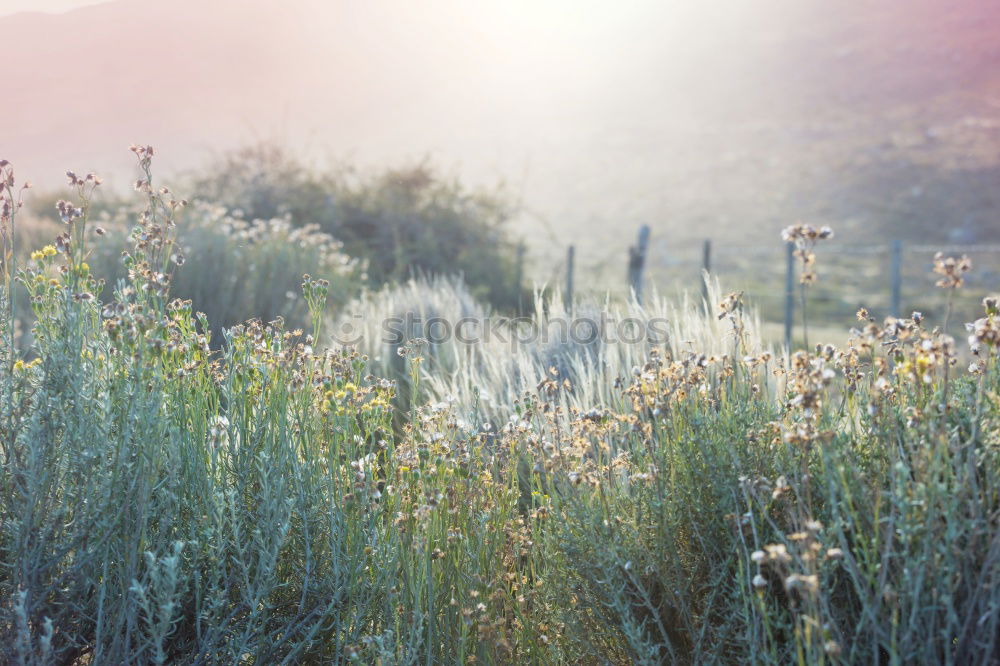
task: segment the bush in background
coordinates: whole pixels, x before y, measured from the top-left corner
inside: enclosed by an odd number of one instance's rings
[[[256,219],[251,221],[230,215],[220,206],[197,202],[185,210],[177,223],[177,249],[182,265],[174,264],[170,295],[192,301],[194,309],[208,315],[214,340],[220,341],[222,330],[251,318],[269,321],[282,317],[290,328],[303,327],[308,322],[307,311],[299,293],[303,273],[330,282],[330,305],[335,310],[356,295],[364,279],[363,263],[349,257],[339,242],[313,225],[295,226],[288,218]],[[138,227],[129,228],[128,216],[119,215],[104,219],[108,230],[102,239],[95,239],[92,263],[95,271],[112,286],[126,275],[120,257],[122,250],[134,242]]]
[[[314,224],[343,242],[348,254],[366,260],[371,285],[402,281],[421,275],[462,275],[472,294],[496,307],[509,310],[517,306],[520,295],[516,246],[504,227],[515,211],[511,200],[501,189],[490,191],[470,191],[454,180],[448,180],[425,163],[365,176],[344,167],[324,173],[310,171],[277,146],[262,144],[227,154],[205,172],[192,176],[194,197],[222,205],[230,212],[238,211],[247,219],[268,219],[289,214],[294,225]]]
[[[223,329],[254,317],[268,322],[281,316],[289,328],[302,328],[308,323],[307,311],[299,293],[303,273],[330,282],[330,309],[335,311],[357,295],[364,281],[364,263],[348,256],[339,242],[313,225],[296,226],[287,217],[249,220],[229,214],[220,206],[197,202],[185,208],[176,221],[177,245],[169,267],[171,296],[192,301],[194,309],[206,314],[214,344],[221,343]],[[132,246],[142,232],[135,224],[139,212],[121,207],[111,212],[103,208],[88,228],[88,266],[95,276],[104,280],[103,298],[109,298],[118,282],[127,278],[127,270],[122,261],[122,253]],[[51,242],[64,227],[43,217],[19,224],[17,238],[23,260],[29,252]],[[23,309],[20,330],[30,330],[30,313]]]

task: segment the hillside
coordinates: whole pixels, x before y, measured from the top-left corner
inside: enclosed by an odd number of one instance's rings
[[[317,163],[342,158],[368,166],[430,156],[465,180],[487,184],[505,178],[525,202],[521,230],[534,234],[540,219],[557,245],[574,235],[584,261],[623,253],[628,229],[644,221],[673,243],[707,236],[747,240],[799,218],[834,225],[853,241],[913,236],[929,242],[999,240],[1000,74],[1000,6],[985,0],[908,0],[829,3],[731,0],[710,10],[639,3],[613,16],[599,5],[553,4],[542,10],[525,3],[487,8],[443,0],[415,5],[396,0],[349,4],[294,0],[277,5],[231,1],[153,3],[119,0],[58,15],[27,13],[0,18],[0,33],[17,66],[7,72],[0,151],[18,165],[21,176],[48,183],[66,168],[100,170],[126,182],[132,140],[159,146],[161,169],[195,167],[213,152],[265,137],[289,144]]]

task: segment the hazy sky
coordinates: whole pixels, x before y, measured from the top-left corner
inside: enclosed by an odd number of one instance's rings
[[[734,95],[728,86],[756,62],[775,28],[756,20],[756,29],[746,30],[756,8],[783,0],[720,0],[707,6],[695,0],[608,2],[597,0],[420,0],[291,0],[284,2],[229,0],[150,2],[135,0],[108,4],[43,21],[23,21],[10,28],[12,45],[25,65],[11,83],[20,100],[5,128],[5,149],[44,183],[49,160],[107,172],[129,158],[119,144],[155,142],[172,165],[189,166],[210,152],[263,137],[277,139],[320,159],[327,154],[381,164],[430,155],[474,178],[521,180],[526,171],[554,183],[551,157],[562,153],[565,164],[583,164],[568,152],[592,151],[593,161],[604,161],[607,144],[632,143],[647,127],[705,124],[719,106],[713,102]],[[82,0],[0,0],[12,7],[56,10]],[[732,58],[733,42],[741,43],[740,58]]]
[[[0,108],[0,156],[15,163],[19,175],[43,186],[60,185],[65,169],[101,172],[110,184],[131,182],[133,141],[157,147],[157,174],[169,182],[176,171],[200,166],[220,151],[265,139],[282,143],[312,163],[334,160],[376,169],[428,158],[446,172],[475,185],[507,181],[530,213],[522,227],[560,254],[568,238],[581,244],[580,261],[621,258],[639,223],[649,222],[660,239],[739,233],[747,239],[797,219],[866,231],[933,214],[977,230],[995,210],[986,193],[968,183],[992,183],[1000,121],[1000,3],[993,0],[400,0],[0,0],[4,49],[14,54]],[[916,194],[939,187],[946,210],[934,211]],[[28,9],[59,12],[96,3],[73,13],[10,15]],[[540,218],[554,233],[538,235]]]
[[[23,11],[64,12],[79,7],[97,4],[106,0],[0,0],[0,16]]]

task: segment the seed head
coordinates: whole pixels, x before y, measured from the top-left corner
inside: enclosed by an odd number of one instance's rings
[[[968,256],[964,255],[958,258],[952,257],[946,257],[939,251],[934,258],[934,272],[942,276],[936,283],[936,286],[947,289],[959,289],[964,283],[963,275],[972,269],[972,261]]]

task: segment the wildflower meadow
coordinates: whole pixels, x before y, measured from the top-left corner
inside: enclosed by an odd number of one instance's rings
[[[706,298],[562,302],[557,293],[538,291],[533,308],[489,341],[436,340],[420,322],[493,316],[456,278],[421,277],[362,291],[349,280],[365,268],[324,232],[238,220],[191,202],[153,180],[153,148],[135,145],[140,207],[110,227],[90,212],[100,177],[68,173],[71,197],[58,203],[59,230],[37,247],[19,247],[21,206],[30,193],[7,161],[0,162],[0,313],[0,662],[15,664],[801,664],[992,664],[1000,660],[1000,302],[988,292],[963,341],[950,337],[951,306],[942,321],[859,310],[842,345],[825,344],[809,334],[809,288],[823,277],[823,243],[834,231],[801,223],[783,230],[803,268],[798,293],[805,346],[788,349],[763,339],[752,302],[709,281]],[[657,336],[577,339],[517,336],[517,330],[557,331],[562,320],[605,321],[634,321]],[[966,258],[939,256],[930,270],[950,300],[975,268]],[[383,321],[423,313],[397,340],[379,337]],[[191,278],[199,262],[214,262],[218,292]],[[226,233],[243,234],[241,255],[227,255]],[[337,342],[349,322],[357,339]]]

